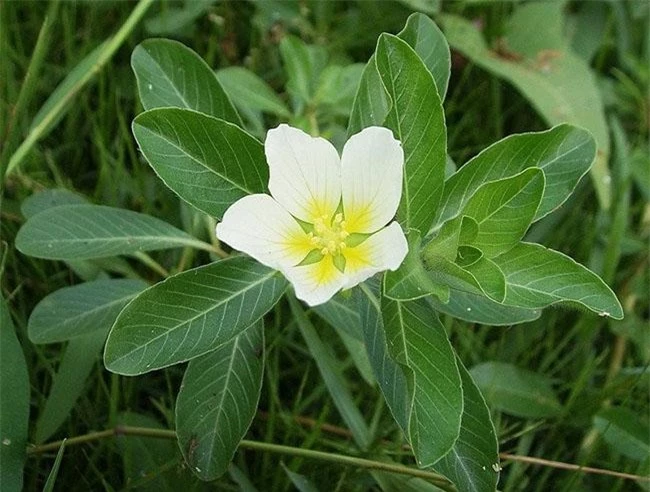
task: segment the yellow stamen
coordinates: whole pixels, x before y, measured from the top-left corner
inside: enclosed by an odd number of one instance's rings
[[[345,241],[349,234],[345,227],[345,221],[342,213],[336,213],[333,218],[325,215],[316,217],[313,222],[314,230],[308,234],[311,244],[318,248],[322,255],[335,257],[341,253],[347,246]]]

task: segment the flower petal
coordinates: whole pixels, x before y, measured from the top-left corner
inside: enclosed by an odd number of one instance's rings
[[[308,236],[302,229],[296,220],[277,202],[271,196],[264,194],[254,194],[243,197],[228,208],[225,213],[222,221],[217,225],[216,234],[219,239],[235,249],[246,253],[267,266],[280,270],[300,263],[313,248]]]
[[[296,217],[312,224],[315,219],[324,215],[331,217],[339,206],[341,194],[340,173],[340,158],[335,148],[325,139],[312,137],[298,129],[283,124],[269,131],[265,143],[265,152],[270,170],[269,190],[275,199],[288,211]]]
[[[284,273],[294,287],[296,297],[313,306],[327,302],[330,299],[342,288],[344,283],[344,275],[335,267],[331,256],[325,256],[322,260],[311,264],[284,269]]]
[[[345,249],[344,254],[346,259],[345,270],[345,283],[344,287],[348,288],[356,285],[378,272],[386,270],[396,270],[402,263],[408,251],[408,244],[400,225],[393,221],[390,225],[374,234],[357,246]]]
[[[348,232],[371,233],[386,225],[395,215],[401,198],[403,177],[404,155],[400,142],[394,138],[390,129],[379,127],[368,127],[350,138],[344,147],[341,160],[342,192],[344,211]]]

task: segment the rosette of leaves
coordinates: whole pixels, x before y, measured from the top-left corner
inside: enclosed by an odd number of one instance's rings
[[[522,240],[531,224],[560,207],[592,165],[597,147],[589,131],[565,124],[543,132],[514,135],[493,144],[445,179],[447,149],[443,102],[449,80],[450,54],[444,36],[428,17],[415,13],[398,35],[381,34],[373,55],[361,73],[348,128],[350,136],[369,126],[389,127],[403,146],[405,158],[403,192],[396,219],[408,234],[409,252],[402,266],[316,309],[327,320],[348,320],[350,340],[366,350],[370,366],[394,418],[408,440],[418,465],[446,475],[460,490],[495,491],[499,469],[496,436],[484,398],[456,354],[438,317],[439,311],[466,320],[494,325],[519,323],[539,317],[543,308],[561,303],[619,319],[624,315],[617,298],[599,277],[564,254]],[[48,301],[84,299],[67,318],[80,318],[84,325],[71,324],[64,319],[49,327],[36,315],[29,332],[39,342],[61,341],[81,335],[74,326],[92,327],[100,314],[103,326],[112,325],[104,351],[105,366],[114,373],[135,376],[189,360],[176,405],[176,427],[180,448],[192,471],[206,481],[223,474],[255,414],[261,388],[264,363],[264,317],[287,292],[288,282],[277,272],[245,256],[234,255],[171,276],[143,290],[141,284],[105,280]],[[239,113],[213,71],[198,55],[176,41],[153,39],[139,44],[131,60],[144,110],[133,122],[133,132],[143,154],[160,179],[178,196],[198,210],[218,220],[232,203],[249,194],[267,192],[268,174],[262,143],[243,128]],[[92,261],[172,247],[193,247],[211,250],[211,246],[151,216],[75,202],[32,215],[19,233],[16,246],[27,255],[70,261]],[[320,73],[309,49],[294,37],[283,50],[291,98],[305,102],[316,95]],[[318,352],[318,341],[301,305],[288,294],[292,310],[311,350]],[[372,441],[362,425],[354,437],[362,450]],[[108,301],[96,292],[111,286]]]

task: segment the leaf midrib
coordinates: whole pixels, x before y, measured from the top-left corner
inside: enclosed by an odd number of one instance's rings
[[[236,188],[248,194],[253,194],[257,192],[254,190],[250,190],[242,185],[234,181],[225,175],[210,167],[206,164],[180,146],[170,140],[160,132],[157,132],[135,119],[134,124],[139,126],[166,142],[168,144],[188,157],[197,164],[208,171],[212,174],[227,182]],[[202,115],[212,119],[219,120],[212,116],[203,114]],[[193,110],[183,110],[195,112],[198,114],[202,114]],[[164,110],[170,108],[155,108]],[[221,120],[227,123],[225,120]],[[177,108],[182,110],[182,108]]]
[[[140,291],[138,292],[132,293],[114,300],[110,302],[94,308],[72,317],[68,318],[54,326],[41,332],[41,335],[46,335],[57,330],[57,327],[65,327],[71,323],[79,323],[85,318],[93,316],[100,311],[112,309],[116,305],[124,302],[138,295]],[[34,340],[45,343],[49,343],[50,339],[46,338],[44,341],[41,337],[34,337]],[[90,333],[91,332],[80,334],[79,337]],[[97,331],[98,329],[92,330]]]
[[[192,322],[201,317],[228,303],[233,299],[240,295],[242,295],[257,286],[267,281],[275,275],[276,271],[272,270],[260,279],[251,284],[245,288],[221,300],[210,308],[170,328],[163,333],[151,339],[146,343],[139,346],[120,357],[110,362],[110,365],[114,365],[131,356],[138,351],[149,346],[157,341],[161,338],[167,336],[171,333],[181,328],[180,327]],[[116,325],[119,320],[116,320]]]

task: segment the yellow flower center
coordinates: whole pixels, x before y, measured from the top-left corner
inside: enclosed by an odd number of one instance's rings
[[[314,222],[314,231],[309,233],[310,240],[312,244],[317,249],[325,256],[329,255],[336,256],[340,254],[347,246],[345,241],[349,234],[346,229],[346,223],[341,213],[337,213],[331,221],[327,215],[319,216]]]

